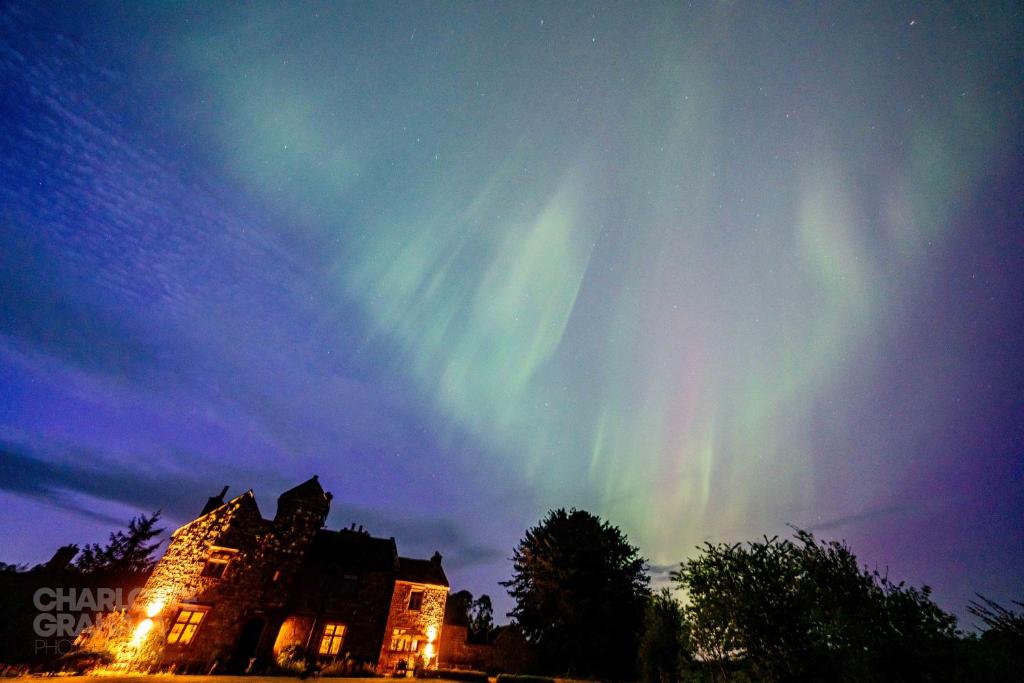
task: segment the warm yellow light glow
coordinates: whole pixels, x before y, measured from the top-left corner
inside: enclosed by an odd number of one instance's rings
[[[153,620],[150,618],[146,618],[138,624],[134,630],[132,644],[136,646],[142,643],[153,626]]]
[[[156,617],[162,610],[164,606],[164,602],[161,600],[157,600],[149,605],[146,609],[146,616],[150,618]]]
[[[428,641],[432,643],[432,642],[436,640],[437,636],[437,627],[434,625],[430,625],[427,629],[426,633]]]
[[[434,655],[434,647],[432,643],[428,642],[423,651],[423,655],[424,659],[428,661],[432,659]]]

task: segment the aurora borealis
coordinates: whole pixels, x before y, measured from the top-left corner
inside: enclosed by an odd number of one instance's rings
[[[1022,230],[1024,13],[1018,3],[797,3],[781,6],[709,2],[682,4],[461,3],[7,4],[0,10],[0,502],[3,561],[41,561],[60,543],[99,540],[134,513],[162,508],[172,524],[184,521],[224,484],[255,490],[266,515],[277,493],[315,472],[336,496],[330,524],[362,523],[418,554],[442,551],[454,586],[499,596],[513,545],[551,506],[582,506],[620,525],[660,572],[706,540],[738,540],[785,532],[789,523],[849,541],[865,561],[934,587],[940,604],[959,613],[973,593],[1018,600],[1024,574],[1024,234]]]

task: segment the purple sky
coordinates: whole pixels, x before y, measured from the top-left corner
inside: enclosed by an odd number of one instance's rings
[[[1024,120],[1024,17],[1018,3],[936,7],[909,2],[755,7],[724,3],[625,5],[260,3],[232,5],[14,2],[0,8],[0,516],[0,561],[34,564],[63,543],[100,541],[135,514],[161,509],[170,527],[186,521],[225,483],[236,495],[251,487],[268,517],[280,492],[316,473],[335,496],[329,526],[361,523],[376,535],[395,536],[403,555],[442,553],[454,587],[492,594],[501,613],[510,606],[501,588],[514,544],[549,508],[578,505],[619,524],[650,560],[657,580],[705,540],[749,540],[797,525],[849,542],[864,562],[934,590],[941,605],[960,615],[976,590],[1003,602],[1021,598],[1024,581]]]

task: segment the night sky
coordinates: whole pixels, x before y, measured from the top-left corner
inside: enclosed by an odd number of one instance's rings
[[[496,596],[499,616],[510,606],[502,588],[514,544],[550,507],[581,506],[619,524],[650,560],[656,581],[705,539],[734,541],[787,532],[788,523],[848,542],[868,565],[934,588],[939,604],[961,615],[975,590],[1002,601],[1024,598],[1024,14],[1021,3],[395,3],[4,3],[0,15],[0,561],[35,563],[64,543],[99,541],[133,515],[161,508],[170,527],[189,520],[224,483],[237,495],[252,487],[266,517],[280,492],[316,473],[335,496],[329,527],[363,523],[374,535],[395,536],[402,554],[442,552],[453,587]]]

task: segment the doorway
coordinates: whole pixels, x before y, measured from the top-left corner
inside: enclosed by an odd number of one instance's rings
[[[230,661],[230,670],[237,673],[248,672],[251,660],[256,657],[258,649],[265,626],[264,618],[254,617],[247,622],[241,631]]]

